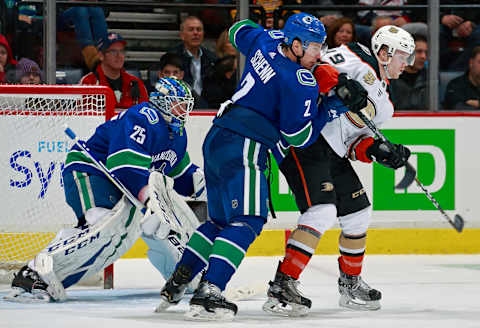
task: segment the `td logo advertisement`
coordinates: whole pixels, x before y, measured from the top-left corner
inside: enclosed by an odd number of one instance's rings
[[[393,143],[400,143],[406,145],[412,152],[409,162],[417,171],[418,178],[441,205],[444,210],[455,210],[455,129],[422,129],[394,130],[386,129],[381,132]],[[371,169],[373,176],[373,185],[365,185],[366,189],[372,190],[372,197],[373,209],[378,211],[389,210],[436,210],[415,182],[408,188],[404,190],[397,190],[393,187],[400,181],[404,174],[404,169],[393,170],[374,163]],[[281,175],[274,159],[272,157],[272,176],[271,193],[274,206],[276,211],[298,211],[294,199],[285,178]]]
[[[416,170],[418,179],[437,200],[445,210],[455,210],[455,131],[442,129],[420,129],[416,130],[381,130],[392,143],[401,143],[409,147],[412,153],[409,161]],[[415,182],[408,188],[404,190],[397,190],[393,187],[403,177],[404,169],[392,170],[375,163],[373,169],[373,210],[435,210],[434,206],[427,198]]]

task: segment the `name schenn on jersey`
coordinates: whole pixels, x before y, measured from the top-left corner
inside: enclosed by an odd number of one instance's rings
[[[260,49],[258,49],[250,60],[253,69],[257,74],[262,82],[265,84],[274,76],[276,75],[276,73],[265,58],[262,53]]]

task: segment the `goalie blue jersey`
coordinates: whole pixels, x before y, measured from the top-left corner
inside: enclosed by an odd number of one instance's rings
[[[190,162],[189,156],[186,150],[187,144],[187,136],[184,128],[179,129],[168,124],[160,113],[147,102],[143,102],[130,108],[97,127],[95,133],[86,141],[86,145],[96,159],[102,162],[129,190],[136,197],[141,188],[148,184],[148,178],[151,170],[156,170],[175,179],[174,189],[184,196],[190,196],[193,192],[192,174],[198,167]],[[85,172],[94,175],[105,176],[98,168],[94,164],[75,144],[67,155],[63,176],[72,171]]]
[[[312,122],[318,113],[317,105],[318,87],[315,79],[311,72],[286,57],[281,48],[281,44],[284,37],[283,32],[278,30],[265,30],[248,19],[237,23],[230,28],[230,41],[240,52],[246,56],[245,68],[240,82],[235,93],[231,98],[233,105],[229,113],[216,119],[213,123],[263,143],[271,149],[282,137],[288,144],[298,147],[305,147],[314,142],[319,133],[315,131]],[[276,139],[264,140],[258,138],[266,131],[277,134]]]

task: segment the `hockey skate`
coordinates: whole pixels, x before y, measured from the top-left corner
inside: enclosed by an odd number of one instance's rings
[[[54,300],[47,291],[48,286],[40,277],[37,272],[31,269],[27,266],[24,266],[15,276],[11,285],[11,291],[8,295],[4,296],[4,300],[8,301],[26,303],[46,303]]]
[[[220,289],[215,285],[203,279],[195,292],[190,302],[190,310],[185,315],[187,319],[198,321],[223,321],[232,320],[236,314],[238,309],[236,304],[228,301],[226,299],[222,294]]]
[[[380,309],[381,292],[370,287],[359,275],[357,276],[348,275],[340,270],[340,276],[338,280],[338,285],[340,296],[339,304],[340,306],[356,310],[376,310]]]
[[[155,310],[155,312],[162,312],[171,306],[179,303],[185,293],[187,287],[191,277],[192,273],[191,269],[183,265],[179,265],[163,287],[160,294],[160,303]]]
[[[269,313],[285,316],[293,316],[291,317],[306,316],[311,306],[311,300],[303,296],[298,289],[299,282],[293,278],[277,270],[274,281],[269,282],[270,287],[267,292],[268,299],[263,306],[263,310]]]

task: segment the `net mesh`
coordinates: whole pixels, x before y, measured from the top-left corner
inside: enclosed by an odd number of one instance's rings
[[[94,132],[95,127],[104,121],[113,111],[111,104],[112,92],[104,87],[58,86],[0,86],[0,142],[1,146],[0,177],[2,188],[0,223],[0,281],[8,283],[13,276],[11,270],[17,270],[44,248],[60,229],[76,225],[76,219],[73,212],[65,202],[62,174],[66,153],[73,144],[64,133],[65,124],[72,128],[83,140]]]

